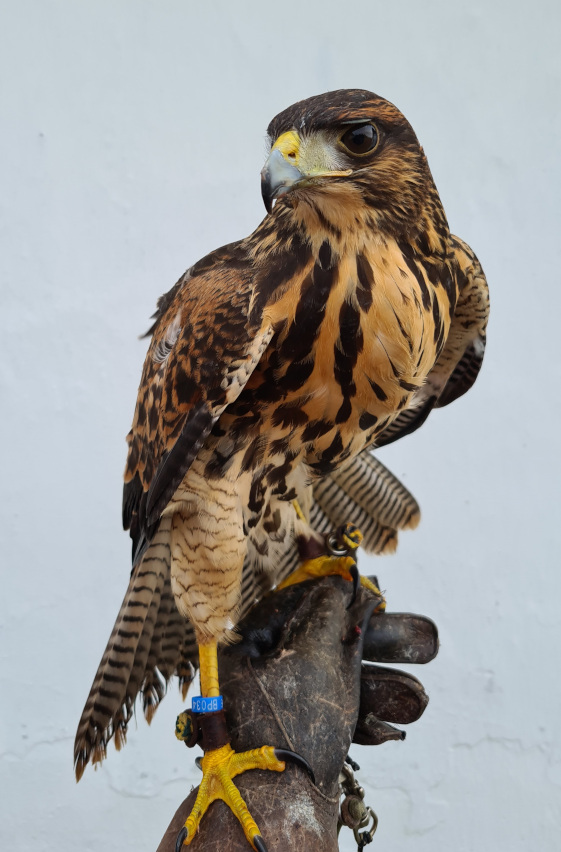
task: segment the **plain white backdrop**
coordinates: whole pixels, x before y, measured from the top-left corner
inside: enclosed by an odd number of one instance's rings
[[[410,119],[426,151],[453,230],[475,247],[491,283],[492,307],[486,363],[474,390],[449,408],[435,413],[423,429],[380,455],[416,495],[424,513],[419,530],[402,536],[398,556],[362,563],[363,572],[378,572],[391,609],[421,612],[436,619],[442,651],[431,665],[417,672],[430,695],[430,706],[403,743],[353,750],[369,800],[381,818],[373,849],[401,852],[554,850],[561,828],[559,467],[560,163],[561,124],[560,7],[556,1],[513,2],[429,0],[422,2],[211,2],[124,0],[20,0],[0,4],[0,56],[1,512],[0,846],[12,850],[154,850],[176,806],[199,777],[192,758],[173,738],[174,715],[183,707],[173,687],[149,729],[142,718],[131,726],[127,747],[75,786],[71,750],[77,721],[125,589],[129,572],[129,540],[120,528],[121,472],[146,342],[138,342],[159,297],[190,264],[215,247],[247,235],[264,216],[259,187],[266,125],[277,112],[303,97],[341,87],[366,87],[394,101]],[[341,849],[355,849],[348,831]]]

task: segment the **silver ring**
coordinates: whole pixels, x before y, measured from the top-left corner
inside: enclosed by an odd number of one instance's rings
[[[349,548],[343,548],[340,543],[336,533],[331,533],[326,539],[326,545],[331,555],[337,557],[342,557],[348,555],[349,551]]]

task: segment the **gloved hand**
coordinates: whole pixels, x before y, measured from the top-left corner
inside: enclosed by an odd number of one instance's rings
[[[366,663],[426,663],[435,657],[438,647],[437,628],[428,618],[407,614],[373,612],[382,600],[360,586],[354,602],[351,584],[337,576],[295,584],[262,600],[239,627],[242,638],[238,644],[222,649],[219,655],[219,675],[226,706],[232,747],[239,752],[266,744],[296,752],[310,765],[314,778],[300,765],[287,761],[284,773],[253,771],[238,776],[235,781],[261,831],[269,852],[296,850],[336,852],[338,827],[342,822],[357,829],[362,816],[370,829],[376,828],[360,800],[358,783],[353,785],[352,763],[345,762],[352,742],[374,746],[390,739],[403,739],[405,734],[388,723],[407,724],[420,718],[429,700],[420,682],[410,674]],[[195,852],[247,852],[250,848],[232,812],[220,802],[215,802],[189,848]],[[158,852],[174,852],[177,836],[195,800],[193,791],[178,809],[158,848]]]

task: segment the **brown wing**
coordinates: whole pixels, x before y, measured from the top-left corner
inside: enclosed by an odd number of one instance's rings
[[[160,300],[151,342],[144,365],[132,428],[127,440],[129,445],[123,497],[123,523],[133,539],[133,562],[137,563],[153,535],[162,512],[186,473],[220,414],[238,396],[259,360],[272,335],[272,328],[257,316],[250,320],[250,307],[254,290],[254,274],[251,263],[242,244],[238,243],[217,250],[190,269],[168,294]]]
[[[381,433],[376,442],[377,447],[385,446],[411,433],[420,427],[433,409],[445,406],[467,392],[475,382],[483,361],[486,339],[486,329],[489,312],[489,296],[487,282],[479,261],[469,246],[457,237],[451,236],[452,257],[451,270],[457,281],[459,294],[446,344],[420,392],[416,396],[411,407],[404,411]]]

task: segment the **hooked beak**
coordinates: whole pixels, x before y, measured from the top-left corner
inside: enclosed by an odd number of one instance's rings
[[[299,134],[292,130],[282,134],[276,141],[261,173],[261,184],[263,200],[268,213],[272,212],[273,200],[284,194],[304,177],[303,173],[298,169],[301,143]]]
[[[304,177],[302,173],[293,164],[288,161],[278,148],[274,148],[269,156],[261,173],[261,190],[264,203],[268,213],[271,214],[273,207],[273,200],[288,192],[290,189]]]

